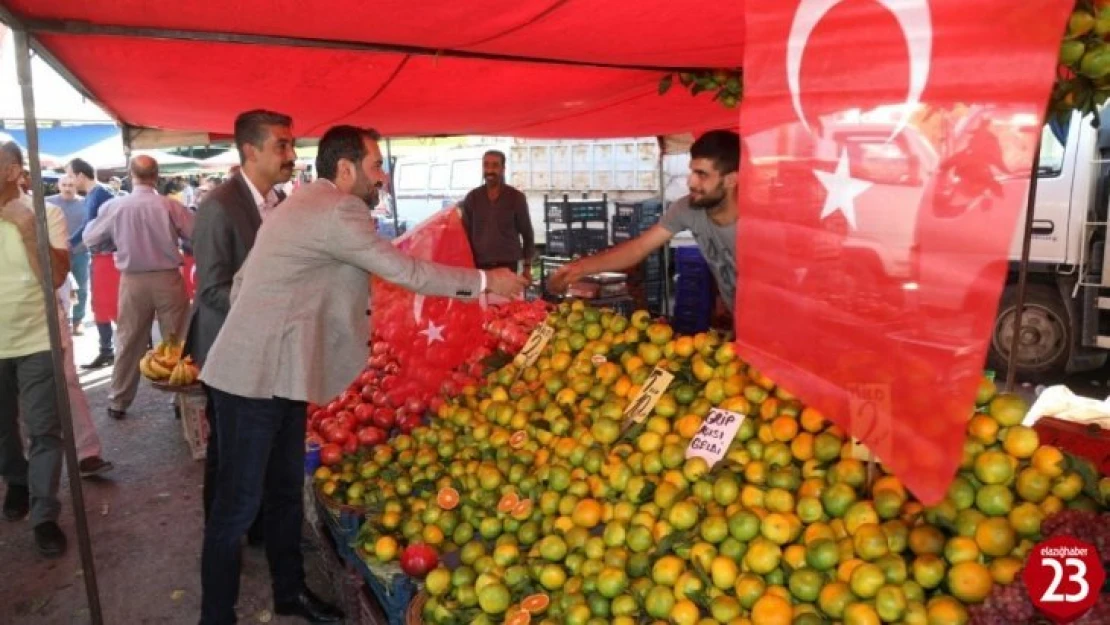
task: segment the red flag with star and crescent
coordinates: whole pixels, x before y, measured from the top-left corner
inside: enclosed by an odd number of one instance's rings
[[[423,396],[436,393],[451,371],[468,359],[484,343],[483,314],[478,302],[456,300],[451,298],[419,295],[375,277],[371,284],[371,321],[376,338],[386,341],[393,349],[405,374],[400,394]],[[415,258],[452,266],[475,267],[473,256],[458,211],[452,207],[437,213],[394,241],[395,246]]]
[[[1033,159],[1056,66],[1057,54],[1072,0],[749,0],[746,6],[745,90],[740,122],[744,148],[738,233],[736,327],[740,352],[754,366],[856,436],[925,503],[942,500],[960,462],[966,422],[974,407],[1015,229],[1024,208]]]

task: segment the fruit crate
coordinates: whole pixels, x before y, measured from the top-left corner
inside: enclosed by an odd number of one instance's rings
[[[1046,416],[1037,420],[1033,427],[1037,431],[1041,444],[1055,446],[1065,451],[1086,459],[1093,463],[1102,475],[1110,475],[1110,431],[1094,424],[1081,424],[1052,417]]]
[[[614,244],[637,237],[657,223],[663,214],[663,203],[657,199],[652,199],[639,202],[615,202],[611,221],[612,225],[612,240]]]
[[[546,250],[550,255],[571,256],[589,255],[609,247],[607,229],[603,224],[600,228],[583,224],[577,227],[573,225],[563,228],[552,229],[550,225],[548,226],[546,242]]]
[[[190,449],[191,456],[195,460],[205,459],[209,433],[209,423],[206,416],[207,404],[206,395],[187,392],[179,392],[175,394],[175,408],[181,420],[184,437]]]
[[[696,246],[679,247],[675,249],[675,272],[682,278],[687,278],[698,277],[711,279],[711,272],[708,264]]]
[[[608,205],[607,194],[603,194],[601,200],[590,200],[584,193],[582,199],[570,200],[569,195],[564,194],[561,200],[552,200],[545,194],[544,199],[544,214],[546,223],[568,224],[584,222],[608,222]]]
[[[370,562],[363,554],[360,547],[352,549],[354,567],[387,617],[389,625],[405,625],[406,620],[405,616],[410,604],[421,589],[421,585],[414,579],[403,572],[397,563],[382,563]]]
[[[314,499],[316,506],[316,514],[334,540],[338,552],[341,558],[346,561],[352,561],[356,557],[352,546],[358,534],[360,528],[365,518],[365,511],[359,508],[341,504],[316,490]]]

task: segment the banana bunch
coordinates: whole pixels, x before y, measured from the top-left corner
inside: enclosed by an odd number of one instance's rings
[[[141,373],[149,379],[156,381],[167,381],[172,385],[188,385],[194,383],[199,374],[199,370],[190,357],[182,358],[184,343],[172,336],[161,342],[143,356],[139,365]]]

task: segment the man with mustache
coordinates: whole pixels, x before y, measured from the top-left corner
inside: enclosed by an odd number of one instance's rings
[[[117,337],[119,347],[116,366],[113,370],[108,412],[110,417],[117,420],[123,419],[137,392],[139,381],[139,363],[148,345],[156,315],[162,335],[183,336],[188,314],[188,299],[181,270],[183,260],[179,240],[192,237],[193,215],[179,203],[156,193],[159,169],[157,161],[148,156],[136,156],[131,160],[130,171],[134,186],[131,195],[111,200],[101,208],[97,217],[85,227],[83,239],[88,248],[109,244],[115,247],[114,262],[121,275],[119,287]]]
[[[234,123],[235,144],[242,168],[223,183],[205,194],[197,209],[192,245],[196,275],[196,290],[186,349],[198,364],[202,365],[228,314],[233,279],[253,247],[258,230],[284,197],[276,188],[291,178],[296,157],[290,117],[280,113],[263,110],[253,110],[239,114]],[[218,432],[212,419],[213,403],[209,389],[205,387],[208,398],[208,415],[210,430],[207,448],[203,497],[206,519],[211,508],[218,457]],[[251,544],[261,544],[261,512],[247,535]]]
[[[515,188],[504,183],[505,153],[492,149],[483,155],[483,166],[484,186],[471,190],[459,205],[462,212],[463,224],[470,242],[476,265],[480,269],[506,268],[515,272],[519,271],[528,279],[531,275],[531,263],[535,253],[533,229],[525,195]]]
[[[653,252],[668,243],[675,234],[688,229],[708,263],[717,283],[722,298],[729,311],[733,311],[736,282],[735,253],[740,142],[738,134],[730,131],[717,130],[705,133],[691,145],[688,184],[689,194],[671,204],[658,223],[640,236],[593,256],[583,258],[563,266],[550,279],[549,288],[556,292],[562,292],[572,283],[586,276],[602,272],[626,270],[637,265]]]
[[[376,234],[368,205],[373,205],[386,177],[376,131],[339,125],[326,131],[320,140],[315,166],[321,178],[297,190],[259,232],[253,249],[234,281],[231,307],[223,328],[210,349],[200,378],[211,387],[221,448],[213,506],[205,527],[202,560],[201,625],[229,625],[235,622],[242,557],[240,543],[260,506],[265,507],[265,539],[272,580],[275,614],[300,616],[314,623],[339,622],[344,614],[306,588],[301,542],[307,402],[323,403],[342,392],[367,364],[369,329],[366,312],[371,274],[419,293],[473,300],[486,291],[510,298],[520,294],[526,282],[506,269],[485,271],[441,265],[412,258]]]

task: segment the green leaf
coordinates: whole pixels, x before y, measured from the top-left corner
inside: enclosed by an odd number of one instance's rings
[[[701,590],[686,591],[686,597],[701,609],[706,611],[710,610],[711,601],[705,592]]]
[[[666,74],[661,80],[658,87],[658,94],[663,95],[669,91],[673,83],[673,74]]]
[[[648,481],[640,492],[636,502],[638,505],[653,500],[656,489],[656,485],[655,482]]]
[[[714,586],[713,582],[705,570],[697,560],[693,560],[693,568],[695,574],[703,584],[705,588],[713,588]]]
[[[1083,493],[1097,501],[1101,501],[1101,495],[1099,489],[1099,484],[1100,476],[1097,470],[1091,462],[1084,458],[1079,457],[1064,451],[1064,456],[1068,470],[1075,472],[1083,479]]]
[[[666,536],[657,544],[654,552],[657,557],[661,557],[685,546],[691,546],[693,543],[693,533],[687,530],[686,531],[674,532]]]

